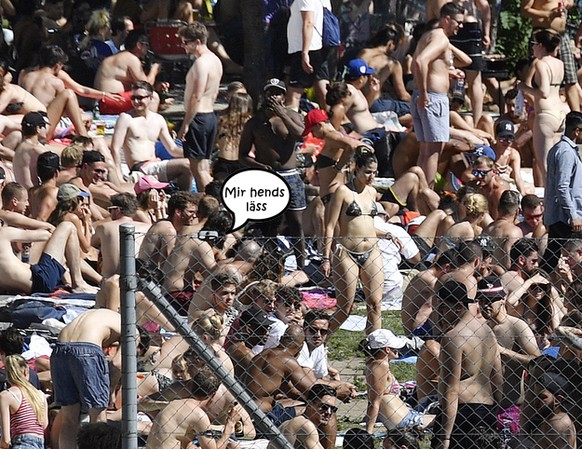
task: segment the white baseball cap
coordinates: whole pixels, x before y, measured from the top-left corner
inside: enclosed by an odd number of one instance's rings
[[[367,338],[370,349],[376,349],[388,347],[390,348],[399,349],[406,345],[406,341],[404,338],[396,336],[392,331],[385,329],[378,329],[369,334]]]

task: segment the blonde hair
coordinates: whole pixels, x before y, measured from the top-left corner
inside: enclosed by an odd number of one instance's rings
[[[24,374],[28,368],[28,365],[25,359],[20,355],[11,355],[6,357],[6,364],[5,362],[7,378],[11,385],[19,387],[23,395],[31,405],[32,408],[39,422],[46,425],[44,411],[46,406],[46,402],[41,392],[36,389],[30,382]]]
[[[488,212],[488,202],[486,197],[481,194],[476,193],[466,196],[464,199],[464,203],[466,210],[467,216],[477,216]]]
[[[104,9],[94,10],[89,20],[85,25],[86,35],[79,46],[83,50],[89,47],[92,38],[106,38],[107,30],[111,29],[111,22],[109,12]]]
[[[81,164],[84,151],[83,145],[79,143],[74,143],[64,148],[61,155],[61,166],[68,168],[73,167],[77,167]]]
[[[221,314],[215,314],[213,315],[206,315],[199,318],[193,322],[192,326],[192,330],[199,335],[208,334],[211,338],[213,342],[219,338],[220,338],[222,332],[224,319]]]

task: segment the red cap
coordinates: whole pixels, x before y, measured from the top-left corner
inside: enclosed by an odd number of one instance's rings
[[[309,111],[305,117],[304,122],[305,120],[305,129],[302,135],[305,137],[309,134],[314,126],[322,122],[329,120],[329,117],[326,111],[321,109],[314,109]]]

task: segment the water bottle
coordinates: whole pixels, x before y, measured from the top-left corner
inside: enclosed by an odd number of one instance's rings
[[[523,115],[525,107],[525,100],[524,96],[523,91],[519,90],[517,95],[515,99],[515,115],[516,117],[520,117]]]
[[[93,110],[93,120],[99,120],[100,118],[100,110],[98,104],[97,102]]]
[[[23,243],[21,253],[21,261],[25,263],[29,263],[30,261],[30,253],[31,243]]]
[[[465,82],[464,78],[457,78],[454,83],[453,90],[453,94],[457,94],[464,95],[465,91],[464,84],[465,86]]]

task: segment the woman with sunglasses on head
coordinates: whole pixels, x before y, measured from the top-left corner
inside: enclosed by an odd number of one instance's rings
[[[337,308],[330,321],[330,329],[334,333],[348,317],[354,301],[358,280],[362,281],[366,301],[367,313],[366,334],[381,328],[381,302],[384,279],[382,258],[377,245],[376,232],[373,219],[378,213],[376,202],[377,193],[372,184],[378,168],[377,158],[371,153],[365,152],[357,156],[352,180],[338,188],[333,194],[326,213],[326,223],[324,235],[324,244],[322,269],[325,276],[329,277],[333,273],[334,284],[336,288]],[[331,254],[335,242],[335,251]],[[336,226],[340,231],[335,233]]]
[[[400,385],[390,369],[390,361],[399,358],[398,350],[405,346],[406,340],[393,334],[390,330],[378,329],[370,334],[367,338],[361,341],[359,347],[366,357],[365,373],[368,396],[368,405],[365,419],[367,432],[372,433],[378,417],[388,430],[399,428],[424,428],[434,419],[434,415],[425,415],[410,408],[400,397]]]
[[[560,89],[564,76],[564,64],[557,56],[561,41],[560,35],[549,29],[543,29],[533,35],[532,50],[534,59],[525,82],[518,83],[517,88],[533,98],[535,113],[534,124],[532,128],[533,134],[533,146],[535,158],[534,174],[536,175],[536,186],[544,186],[547,168],[546,163],[547,155],[550,149],[559,139],[564,127],[565,114],[563,102],[560,97]]]

